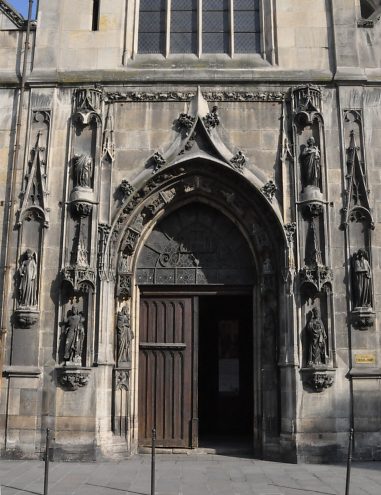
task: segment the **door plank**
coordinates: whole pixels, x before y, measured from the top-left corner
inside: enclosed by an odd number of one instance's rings
[[[193,297],[143,297],[141,299],[140,316],[139,398],[139,445],[151,445],[151,429],[156,423],[157,447],[191,447],[192,395],[193,347]]]

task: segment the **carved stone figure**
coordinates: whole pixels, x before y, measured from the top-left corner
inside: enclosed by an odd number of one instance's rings
[[[354,304],[356,308],[361,307],[372,307],[372,294],[371,279],[372,277],[370,265],[367,258],[366,250],[360,249],[352,256],[353,274]]]
[[[130,324],[130,318],[128,310],[126,306],[124,306],[121,311],[118,312],[117,317],[117,361],[119,366],[122,363],[126,363],[131,361],[131,343],[134,337]]]
[[[311,136],[307,141],[307,145],[302,151],[300,159],[301,163],[301,173],[303,189],[308,186],[312,186],[316,187],[320,189],[321,170],[320,159],[320,153],[319,149],[315,144],[315,139]]]
[[[30,249],[27,249],[24,255],[19,271],[20,278],[19,293],[19,302],[20,306],[29,307],[37,305],[37,254]]]
[[[314,307],[310,313],[310,318],[306,326],[307,339],[308,345],[308,351],[307,366],[312,367],[323,364],[327,364],[327,335],[320,314],[320,308]]]
[[[89,155],[83,154],[78,155],[77,153],[74,157],[73,164],[74,165],[73,174],[74,187],[92,188],[91,187],[92,160],[92,159]]]
[[[81,365],[82,363],[82,353],[85,334],[85,330],[84,325],[85,319],[82,312],[79,312],[78,308],[73,306],[65,324],[65,345],[64,360]]]

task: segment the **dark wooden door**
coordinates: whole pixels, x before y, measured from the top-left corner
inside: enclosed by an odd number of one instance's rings
[[[140,307],[140,344],[139,367],[139,445],[151,445],[151,431],[156,422],[157,446],[162,447],[193,447],[192,436],[197,439],[197,433],[195,429],[197,422],[192,418],[196,399],[192,391],[194,378],[193,374],[194,364],[193,342],[194,328],[194,302],[192,297],[142,297]]]

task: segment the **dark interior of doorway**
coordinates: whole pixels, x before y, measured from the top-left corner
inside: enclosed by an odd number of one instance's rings
[[[198,383],[199,447],[222,449],[227,448],[234,448],[238,450],[248,450],[252,449],[253,413],[253,340],[252,296],[247,295],[228,295],[208,296],[200,296],[199,303],[199,358]]]

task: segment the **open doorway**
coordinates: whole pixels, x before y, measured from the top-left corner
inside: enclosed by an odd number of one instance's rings
[[[199,427],[199,447],[252,449],[253,430],[253,337],[252,298],[248,295],[230,295],[208,296],[199,297],[198,407]]]

